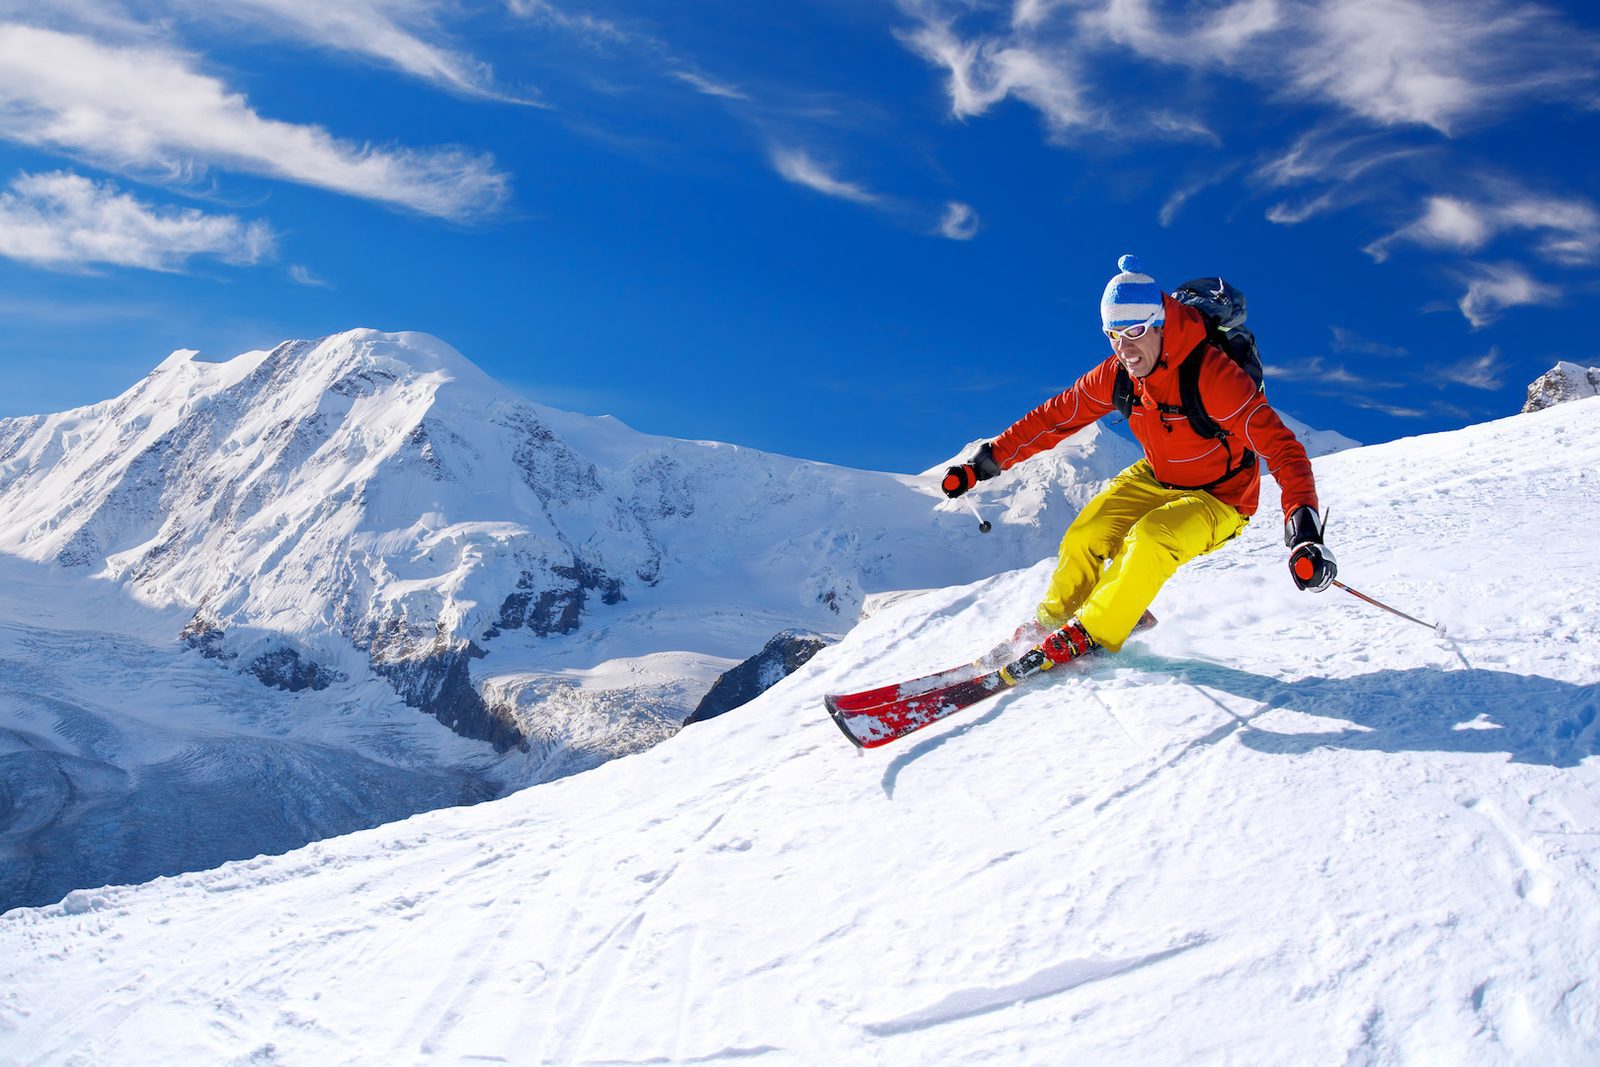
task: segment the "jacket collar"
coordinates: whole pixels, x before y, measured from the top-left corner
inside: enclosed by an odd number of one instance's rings
[[[1162,355],[1156,367],[1141,381],[1148,387],[1171,380],[1177,371],[1177,367],[1206,336],[1205,323],[1199,312],[1163,293],[1163,306],[1165,319],[1163,330]]]

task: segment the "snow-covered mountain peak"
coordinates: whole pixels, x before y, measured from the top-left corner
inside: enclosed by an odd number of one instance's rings
[[[255,350],[227,358],[212,358],[190,349],[176,350],[153,370],[150,379],[179,374],[216,386],[226,387],[257,371],[264,362],[273,361],[291,368],[301,384],[299,391],[306,394],[323,392],[341,377],[370,370],[396,378],[412,379],[435,374],[444,380],[468,382],[493,391],[499,388],[480,368],[447,343],[432,335],[414,331],[386,332],[368,328],[356,328],[316,340],[289,340],[270,350]]]
[[[134,581],[155,602],[185,600],[250,617],[250,607],[218,572],[271,580],[288,532],[331,520],[346,534],[405,515],[401,528],[416,520],[410,506],[388,515],[369,507],[368,492],[417,472],[443,479],[439,437],[468,446],[457,427],[471,423],[463,414],[499,400],[493,381],[446,345],[425,335],[358,330],[313,342],[292,342],[218,363],[203,362],[180,350],[116,400],[73,412],[0,423],[0,490],[13,505],[0,523],[0,546],[28,558],[51,559],[64,566],[104,568],[106,578]],[[436,406],[455,419],[429,425]],[[444,389],[459,393],[448,406],[437,404]]]
[[[1007,535],[973,543],[971,522],[941,504],[931,479],[850,470],[721,444],[650,437],[611,419],[571,415],[537,406],[505,390],[449,345],[428,335],[362,329],[214,361],[180,350],[114,400],[60,414],[0,421],[0,551],[125,587],[142,605],[189,614],[182,638],[205,653],[296,684],[378,670],[414,703],[471,735],[506,743],[529,736],[528,709],[509,682],[554,655],[585,671],[611,656],[674,651],[742,660],[787,626],[827,630],[850,624],[868,593],[974,578],[1048,554],[1073,508],[1126,461],[1127,444],[1092,430],[1028,471],[985,488],[1007,507],[996,523]],[[630,611],[633,635],[656,631],[656,647],[623,649],[606,640],[547,647],[551,640]],[[689,606],[729,624],[660,633],[658,610]],[[496,710],[480,697],[491,690],[507,703]]]
[[[1571,361],[1561,360],[1552,369],[1530,384],[1525,403],[1521,411],[1525,413],[1536,411],[1558,404],[1593,396],[1600,392],[1600,367],[1584,367]]]

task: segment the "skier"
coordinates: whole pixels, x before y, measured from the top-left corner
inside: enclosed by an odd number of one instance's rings
[[[1280,485],[1291,576],[1301,590],[1322,591],[1338,573],[1334,555],[1324,544],[1312,469],[1302,445],[1270,406],[1256,381],[1210,339],[1201,313],[1164,293],[1133,256],[1124,256],[1101,298],[1101,320],[1113,353],[1064,392],[1034,409],[962,464],[948,468],[941,489],[952,498],[1055,445],[1115,408],[1113,393],[1120,365],[1133,381],[1128,426],[1146,456],[1122,472],[1078,514],[1062,539],[1056,568],[1033,621],[1018,628],[1014,643],[1034,645],[1044,652],[1045,669],[1097,647],[1118,651],[1162,586],[1182,564],[1239,536],[1259,506],[1260,474],[1255,457],[1262,457]],[[1179,370],[1186,357],[1200,359],[1199,394],[1206,414],[1226,432],[1216,440],[1199,435],[1183,411]]]

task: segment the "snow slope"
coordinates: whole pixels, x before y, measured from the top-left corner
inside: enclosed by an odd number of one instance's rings
[[[1276,522],[1256,522],[1236,544],[1181,571],[1154,605],[1163,623],[1117,656],[1061,672],[885,749],[859,757],[821,712],[821,694],[960,661],[1030,608],[1049,564],[890,603],[759,700],[625,760],[475,807],[439,811],[278,856],[131,887],[76,892],[60,905],[0,916],[0,1057],[27,1064],[168,1063],[1222,1063],[1580,1064],[1600,1059],[1600,625],[1600,576],[1589,548],[1600,477],[1600,398],[1455,432],[1337,453],[1316,463],[1345,580],[1451,629],[1446,639],[1333,591],[1314,596],[1292,589]]]

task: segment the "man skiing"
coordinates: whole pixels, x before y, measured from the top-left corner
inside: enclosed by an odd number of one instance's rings
[[[1280,484],[1291,575],[1299,589],[1317,591],[1327,588],[1338,572],[1333,554],[1323,544],[1313,472],[1303,447],[1270,406],[1257,382],[1216,345],[1200,312],[1164,293],[1133,256],[1124,256],[1101,298],[1101,319],[1113,353],[1064,392],[1034,409],[960,465],[948,468],[941,489],[952,498],[1053,446],[1114,409],[1119,366],[1132,382],[1128,426],[1146,456],[1122,472],[1078,514],[1061,541],[1058,563],[1033,621],[1019,629],[1016,639],[1044,652],[1030,661],[1039,669],[1074,658],[1095,647],[1118,651],[1165,582],[1180,566],[1241,534],[1259,504],[1259,455]],[[1198,392],[1205,414],[1223,430],[1221,438],[1202,437],[1184,412],[1179,369],[1186,359],[1199,359]]]

